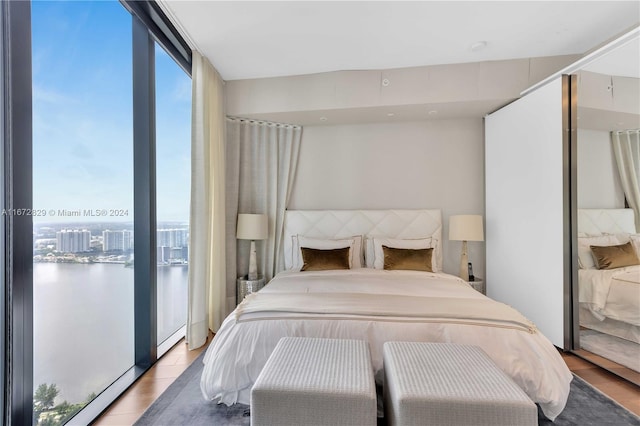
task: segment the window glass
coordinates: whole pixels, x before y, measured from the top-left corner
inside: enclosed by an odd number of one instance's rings
[[[63,424],[88,402],[134,365],[134,356],[133,187],[132,90],[132,17],[117,1],[94,2],[84,1],[60,2],[32,2],[33,116],[33,145],[34,265],[34,384],[34,419],[37,424]]]
[[[157,340],[159,345],[185,326],[187,311],[187,283],[189,256],[188,248],[189,236],[190,177],[191,167],[191,78],[163,49],[160,45],[156,44],[155,52],[156,100],[156,168],[157,266]]]

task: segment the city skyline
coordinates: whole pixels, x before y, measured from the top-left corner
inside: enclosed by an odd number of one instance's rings
[[[54,224],[50,226],[37,226],[38,232],[33,233],[34,262],[59,263],[121,263],[132,265],[134,246],[133,229],[108,229],[110,224],[84,223],[68,227],[69,224]],[[170,223],[169,227],[165,228],[159,227],[156,232],[157,265],[187,265],[189,258],[189,229],[187,225],[177,228],[175,223]],[[98,228],[94,234],[87,227]]]

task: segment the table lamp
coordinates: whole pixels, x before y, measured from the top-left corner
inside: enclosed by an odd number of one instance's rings
[[[258,280],[255,240],[262,240],[268,238],[268,220],[267,215],[261,214],[238,214],[237,231],[237,239],[251,240],[248,279],[251,280]]]
[[[458,241],[462,241],[462,250],[460,264],[460,271],[459,276],[466,281],[469,281],[468,266],[467,241],[484,241],[482,216],[478,215],[455,215],[449,217],[449,240]]]

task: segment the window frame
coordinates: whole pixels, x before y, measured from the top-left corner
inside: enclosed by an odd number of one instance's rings
[[[0,383],[2,383],[3,389],[7,389],[7,382],[5,379],[5,359],[6,343],[5,306],[5,293],[8,289],[5,285],[5,253],[4,244],[0,244],[0,269],[3,273],[0,277]],[[5,82],[4,62],[4,8],[2,3],[0,3],[0,59],[0,83],[0,99],[6,99],[4,86]],[[5,169],[4,143],[5,139],[4,134],[4,116],[5,106],[4,101],[0,105],[0,131],[3,143],[0,143],[0,163]],[[5,206],[4,197],[5,199],[4,174],[0,175],[0,209],[4,210]],[[3,396],[0,400],[0,420],[5,421],[5,399]],[[6,239],[4,220],[0,220],[0,238],[3,243]]]
[[[149,366],[157,360],[157,340],[156,336],[157,318],[156,240],[155,129],[155,49],[154,42],[145,24],[134,14],[132,20],[133,30],[132,34],[133,44],[133,96],[134,174],[134,266],[135,364],[142,367]]]
[[[183,69],[190,77],[192,74],[192,55],[190,47],[155,1],[124,0],[120,0],[121,4],[134,15],[138,17],[147,28],[152,36]]]
[[[74,423],[89,424],[137,379],[157,361],[156,274],[155,150],[155,65],[154,38],[191,77],[191,49],[155,2],[147,0],[134,2],[121,0],[121,4],[132,14],[133,79],[134,153],[134,253],[136,261],[134,277],[135,364],[72,418]],[[3,215],[0,230],[3,238],[0,251],[4,285],[0,294],[0,313],[5,322],[0,334],[0,348],[2,355],[0,366],[0,377],[6,391],[0,405],[0,417],[6,424],[33,424],[33,221],[30,215]],[[2,104],[0,128],[3,138],[0,155],[5,171],[0,183],[1,207],[8,209],[32,209],[32,183],[33,168],[32,155],[32,82],[31,1],[0,2],[0,32],[2,67]]]
[[[4,357],[5,386],[4,419],[10,424],[28,424],[32,422],[33,412],[33,283],[32,247],[33,224],[31,215],[5,214],[2,219],[4,228],[3,251],[3,269],[5,288],[5,304]],[[3,34],[2,66],[3,70],[3,164],[4,168],[3,207],[10,212],[14,209],[32,209],[32,122],[31,33],[31,4],[27,2],[3,2],[0,6]]]

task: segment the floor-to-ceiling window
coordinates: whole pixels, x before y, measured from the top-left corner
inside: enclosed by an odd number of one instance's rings
[[[10,54],[3,55],[1,75],[9,94],[2,93],[2,118],[9,117],[8,132],[0,121],[4,144],[13,155],[0,158],[3,162],[2,202],[9,200],[8,209],[25,215],[1,221],[0,234],[9,236],[0,247],[0,262],[13,262],[0,279],[8,278],[2,286],[0,318],[5,319],[3,308],[8,308],[9,350],[2,335],[2,354],[9,357],[0,367],[0,379],[8,370],[4,383],[12,405],[5,419],[14,424],[62,424],[73,417],[72,424],[87,424],[155,361],[161,351],[156,344],[178,337],[186,318],[186,289],[190,162],[190,49],[155,3],[144,1],[1,2],[0,34],[7,35]],[[166,281],[156,258],[157,232],[164,229],[175,231],[169,246]]]
[[[32,2],[33,123],[34,287],[33,291],[34,321],[34,419],[39,424],[62,424],[134,365],[134,324],[133,203],[132,40],[132,15],[117,2],[80,2]]]
[[[169,347],[178,338],[183,336],[186,319],[189,252],[188,254],[191,153],[191,78],[159,44],[155,43],[156,168],[157,268],[157,341],[160,346],[165,341]],[[171,339],[174,334],[181,330],[180,334]]]

